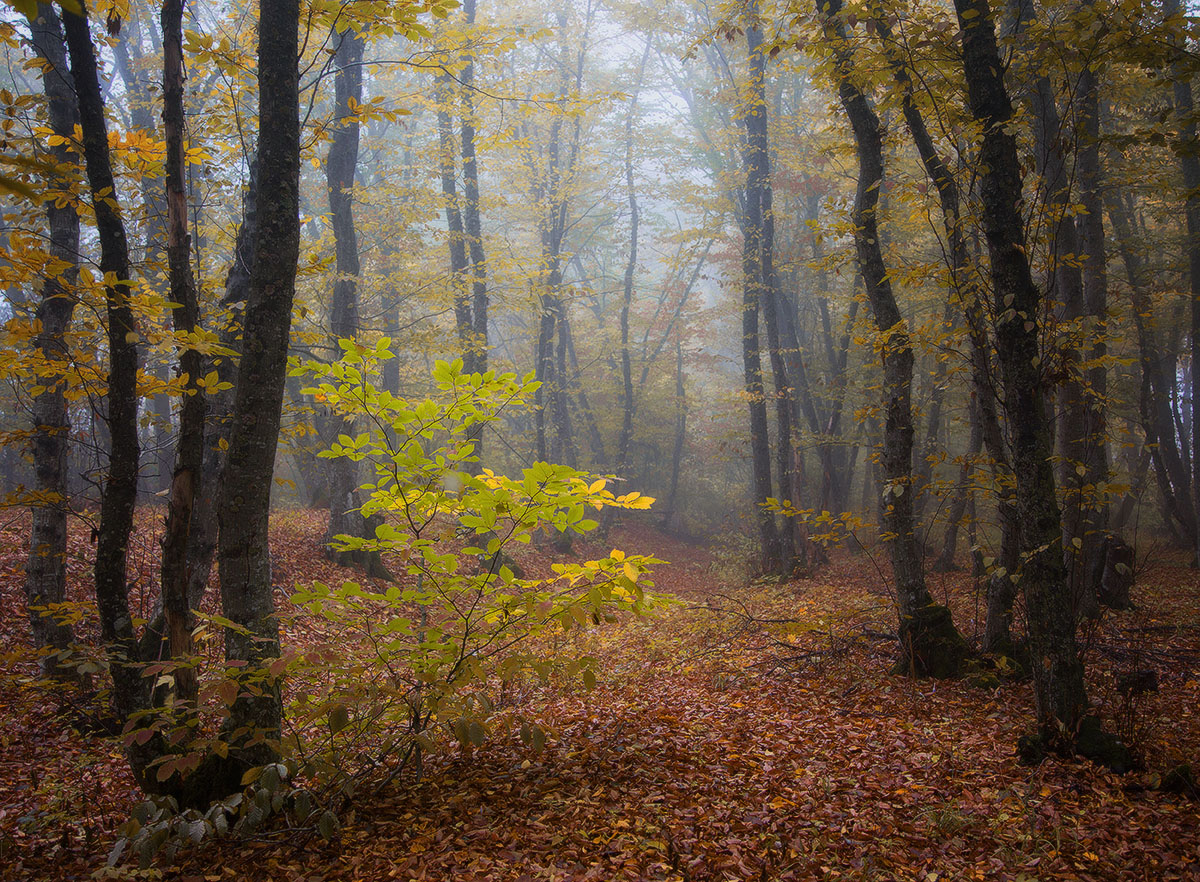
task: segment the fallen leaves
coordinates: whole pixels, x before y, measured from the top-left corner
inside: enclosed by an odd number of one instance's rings
[[[1148,788],[1145,776],[1118,777],[1085,763],[1051,760],[1034,769],[1018,766],[1012,747],[1033,714],[1027,685],[1007,683],[989,692],[958,682],[918,682],[887,675],[893,652],[891,611],[870,562],[840,555],[812,580],[718,591],[707,552],[636,527],[618,543],[650,550],[673,563],[656,571],[657,587],[684,600],[658,617],[562,635],[604,661],[591,691],[529,681],[506,684],[506,699],[548,733],[540,753],[524,745],[515,731],[466,750],[452,749],[426,757],[421,781],[408,777],[346,815],[335,841],[220,841],[185,853],[163,876],[180,880],[474,880],[983,879],[1190,879],[1200,875],[1199,804]],[[117,747],[67,730],[44,694],[20,686],[21,669],[7,667],[0,677],[0,697],[13,721],[0,736],[0,865],[4,879],[85,878],[96,867],[134,795]],[[1161,769],[1200,753],[1200,720],[1195,716],[1198,576],[1185,568],[1161,565],[1144,573],[1143,611],[1110,616],[1091,642],[1092,691],[1108,715],[1119,710],[1117,690],[1105,687],[1136,636],[1142,657],[1183,660],[1161,671],[1160,692],[1140,698],[1141,746],[1150,767]],[[297,512],[275,522],[276,565],[293,580],[338,578],[316,549],[322,517]],[[5,633],[22,634],[17,553],[0,560]],[[953,600],[958,623],[967,634],[976,625],[965,577],[937,577],[936,592]],[[520,560],[533,571],[548,570],[555,554],[535,545]],[[772,626],[756,629],[726,610],[731,598]],[[609,550],[580,543],[577,554],[595,557]],[[38,831],[16,819],[40,811]],[[92,829],[90,845],[80,825],[85,811]]]

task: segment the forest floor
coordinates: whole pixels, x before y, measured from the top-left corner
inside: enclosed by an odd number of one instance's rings
[[[1016,681],[981,689],[963,681],[921,682],[890,675],[895,625],[881,559],[841,552],[811,577],[780,584],[747,582],[732,547],[689,545],[641,527],[615,530],[611,544],[671,561],[656,572],[657,589],[679,599],[660,613],[568,637],[605,661],[596,689],[558,686],[530,690],[522,699],[550,736],[539,754],[512,736],[492,739],[476,750],[449,748],[426,759],[420,781],[407,778],[345,813],[335,840],[274,834],[206,843],[145,874],[123,867],[113,878],[199,880],[616,880],[1087,880],[1200,879],[1200,800],[1158,789],[1161,776],[1180,761],[1200,762],[1200,574],[1155,554],[1139,569],[1135,611],[1108,614],[1085,634],[1091,693],[1109,727],[1124,734],[1144,767],[1121,777],[1084,762],[1053,758],[1034,768],[1019,765],[1013,747],[1033,716],[1030,686]],[[26,524],[15,518],[0,532],[0,812],[0,881],[103,878],[104,857],[138,797],[115,741],[77,731],[59,696],[33,685],[33,668],[21,654],[27,628],[21,597]],[[324,525],[319,513],[298,512],[275,519],[277,582],[344,578],[316,550]],[[968,575],[930,576],[936,597],[950,601],[967,636],[978,633],[983,609]],[[156,543],[148,528],[139,533],[132,558],[135,603],[147,603],[138,586],[153,584]],[[1118,674],[1145,668],[1158,671],[1159,691],[1128,700],[1115,688]],[[72,590],[86,597],[87,530],[73,536]],[[577,542],[577,553],[594,556],[598,548]]]

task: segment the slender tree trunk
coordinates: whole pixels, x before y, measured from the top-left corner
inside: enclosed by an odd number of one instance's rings
[[[192,654],[191,613],[188,595],[189,571],[188,545],[194,505],[201,488],[204,451],[205,399],[200,383],[203,361],[199,349],[185,344],[179,355],[179,372],[185,377],[179,436],[163,545],[161,570],[162,596],[171,658],[184,661]],[[166,147],[165,171],[168,220],[168,252],[170,287],[175,332],[194,335],[199,323],[197,293],[190,260],[191,240],[188,232],[185,143],[184,138],[184,84],[182,34],[183,0],[164,0],[161,13],[164,57],[163,88]],[[175,691],[180,701],[194,702],[198,686],[194,670],[187,662],[175,672]]]
[[[745,198],[748,206],[754,205],[753,223],[747,223],[747,236],[756,251],[755,266],[759,275],[755,282],[760,287],[759,304],[766,326],[774,392],[776,427],[775,458],[779,501],[794,504],[795,454],[793,443],[793,388],[790,377],[783,328],[791,307],[785,304],[774,262],[774,219],[766,93],[766,54],[760,25],[758,0],[752,0],[746,10],[747,22],[746,35],[749,60],[750,97],[742,119],[746,132],[744,159],[747,175]],[[779,547],[778,571],[784,575],[790,574],[797,564],[797,519],[785,516],[778,531]],[[793,333],[788,350],[798,351]]]
[[[462,96],[461,145],[463,180],[463,198],[462,213],[469,258],[472,290],[471,309],[472,335],[471,357],[465,362],[466,370],[482,373],[488,370],[488,319],[489,301],[485,254],[483,243],[476,143],[474,100],[474,52],[467,52],[464,56],[461,76]],[[482,457],[484,444],[483,435],[485,424],[479,423],[470,429],[468,437],[475,446],[475,457]],[[475,24],[476,0],[464,0],[464,13],[468,29]],[[474,472],[481,468],[480,461],[469,465]]]
[[[967,654],[967,645],[954,627],[949,609],[934,603],[927,589],[913,518],[913,422],[911,391],[914,359],[911,345],[885,266],[876,211],[884,176],[882,129],[873,107],[853,80],[854,59],[844,24],[840,20],[841,0],[818,0],[818,10],[834,49],[839,96],[853,128],[859,164],[859,178],[853,213],[857,259],[877,327],[883,336],[884,404],[882,526],[888,536],[900,617],[900,659],[897,669],[919,676],[956,676]]]
[[[274,461],[277,447],[299,248],[299,151],[298,62],[299,0],[276,0],[260,9],[258,58],[260,125],[258,151],[260,193],[272,194],[258,204],[258,230],[247,304],[227,463],[220,498],[218,561],[224,614],[236,625],[225,632],[226,659],[243,664],[241,676],[257,680],[243,689],[231,708],[225,731],[259,733],[268,740],[238,744],[214,777],[215,790],[236,790],[245,765],[259,765],[277,756],[270,740],[279,738],[282,714],[279,679],[268,671],[270,661],[279,656],[279,635],[272,592],[268,523]]]
[[[146,138],[155,139],[158,135],[152,80],[149,68],[142,64],[142,34],[147,30],[157,44],[152,25],[145,24],[135,6],[130,20],[125,23],[113,48],[115,66],[125,87],[131,127]],[[161,281],[167,240],[167,212],[164,177],[155,173],[143,175],[139,183],[144,215],[144,234],[140,265],[143,284],[149,284],[157,294],[167,295]],[[155,417],[147,437],[150,447],[140,453],[147,460],[139,472],[142,500],[153,500],[156,494],[170,487],[173,464],[172,448],[171,401],[167,392],[154,394],[150,407]],[[159,380],[166,380],[169,368],[165,363],[158,363],[152,367]]]
[[[443,70],[436,78],[440,178],[447,222],[451,280],[457,333],[464,358],[465,368],[473,359],[473,339],[474,329],[471,312],[471,302],[467,287],[466,272],[468,268],[467,250],[462,215],[458,201],[455,154],[457,150],[454,144],[450,108],[454,102],[454,84],[448,72]],[[355,146],[357,150],[357,125],[353,125],[355,132]],[[361,96],[361,73],[359,77],[359,93]]]
[[[962,223],[961,196],[956,179],[937,150],[915,97],[911,72],[895,43],[886,17],[879,16],[875,23],[886,49],[893,76],[900,88],[902,112],[926,173],[938,196],[949,249],[949,266],[953,288],[965,315],[971,347],[971,363],[975,410],[982,442],[992,460],[999,493],[998,508],[1001,525],[1001,544],[999,564],[989,582],[985,651],[1007,653],[1012,652],[1011,625],[1015,585],[1014,580],[1019,562],[1019,523],[1015,512],[1010,468],[997,408],[997,396],[992,379],[991,358],[983,307],[984,294],[976,277]]]
[[[941,436],[943,417],[943,406],[949,375],[949,359],[937,358],[931,384],[926,434],[917,456],[915,481],[914,518],[917,523],[923,522],[930,498],[936,496],[933,479],[935,462],[942,447]],[[953,316],[951,299],[949,297],[944,306],[944,311],[940,328],[942,332],[950,328]]]
[[[203,476],[194,509],[189,539],[189,607],[196,608],[207,589],[218,542],[218,501],[223,479],[232,424],[234,393],[237,383],[237,362],[233,358],[219,357],[209,367],[217,372],[220,382],[230,384],[230,388],[210,393],[204,443]],[[248,186],[243,199],[243,216],[236,235],[233,257],[225,282],[225,293],[221,304],[230,307],[230,313],[223,319],[218,338],[225,347],[233,348],[240,334],[244,316],[244,305],[248,300],[251,274],[254,263],[257,233],[258,163],[256,157],[251,160]]]
[[[1190,394],[1193,404],[1190,429],[1191,441],[1191,478],[1193,510],[1200,521],[1200,370],[1195,367],[1200,364],[1200,155],[1197,151],[1197,129],[1190,65],[1184,57],[1186,50],[1182,38],[1175,38],[1173,47],[1177,60],[1172,62],[1170,73],[1173,85],[1175,114],[1179,128],[1177,152],[1184,185],[1184,208],[1187,235],[1186,248],[1191,305],[1190,320],[1191,342],[1190,356],[1192,365]],[[1164,0],[1163,13],[1169,18],[1181,15],[1181,0]],[[1192,535],[1196,565],[1200,566],[1200,527]]]
[[[354,106],[362,102],[362,65],[364,42],[362,35],[350,28],[338,33],[335,60],[335,128],[326,163],[326,182],[336,249],[336,275],[332,295],[330,330],[336,347],[341,339],[357,339],[359,333],[358,282],[360,263],[353,207],[353,194],[359,153],[360,125],[354,117]],[[376,521],[362,516],[358,463],[347,457],[334,459],[329,468],[329,518],[325,540],[329,556],[342,566],[361,566],[371,577],[390,578],[377,550],[338,551],[332,547],[339,535],[373,538]],[[352,437],[358,433],[354,418],[344,418],[337,431]],[[452,248],[465,262],[463,241],[460,234]],[[455,275],[461,281],[461,265]]]
[[[647,37],[625,123],[625,176],[627,200],[630,216],[630,230],[629,251],[623,278],[623,292],[619,321],[621,339],[622,425],[619,437],[616,470],[619,476],[624,477],[628,467],[630,443],[632,439],[635,402],[630,347],[630,318],[638,256],[638,237],[640,216],[634,180],[633,130],[639,92],[651,44]]]
[[[969,444],[961,466],[956,494],[947,521],[940,555],[932,567],[935,572],[949,572],[957,569],[956,558],[958,538],[963,520],[975,491],[973,475],[983,443],[982,425],[977,404],[973,398],[970,406],[971,428]]]
[[[686,395],[682,342],[678,337],[676,343],[676,386],[675,390],[676,412],[676,421],[669,489],[664,507],[660,528],[669,531],[673,530],[676,519],[679,483],[686,438],[688,405]]]
[[[474,102],[474,52],[464,54],[462,72],[460,76],[462,84],[462,109],[461,142],[464,199],[462,208],[463,222],[470,261],[472,289],[471,315],[473,335],[472,358],[467,367],[473,372],[486,372],[488,361],[488,313],[489,299],[487,291],[485,253],[483,245],[476,146]],[[476,0],[464,0],[463,5],[467,27],[474,26],[476,14]],[[472,435],[477,455],[482,453],[482,423],[478,434]]]
[[[66,12],[63,22],[77,96],[85,162],[101,252],[100,267],[109,283],[105,287],[109,365],[107,404],[111,447],[101,506],[94,574],[102,637],[108,652],[113,683],[113,705],[121,721],[145,706],[148,696],[139,663],[138,644],[128,604],[126,574],[127,551],[137,493],[139,448],[137,380],[139,339],[129,302],[131,284],[128,246],[109,155],[108,138],[96,59],[86,11],[81,2],[80,14]],[[133,756],[135,773],[141,779],[144,769]]]
[[[80,226],[74,203],[67,197],[60,206],[57,196],[69,194],[75,160],[65,142],[49,149],[51,159],[57,166],[45,203],[49,232],[49,254],[65,268],[43,279],[36,313],[40,328],[34,342],[44,366],[39,383],[44,389],[32,402],[33,432],[32,444],[35,493],[25,587],[35,649],[53,651],[41,658],[42,672],[65,679],[73,676],[65,655],[74,638],[71,626],[59,622],[48,610],[65,599],[69,496],[67,467],[70,444],[70,419],[65,392],[69,354],[65,336],[72,320],[75,302],[74,286],[78,278]],[[71,140],[78,117],[73,80],[68,69],[62,28],[55,6],[41,2],[32,28],[33,46],[43,64],[42,76],[51,130],[60,138]]]
[[[1178,445],[1170,397],[1171,385],[1153,323],[1152,306],[1146,288],[1141,258],[1133,242],[1133,225],[1128,208],[1119,194],[1112,194],[1108,206],[1131,293],[1132,307],[1131,313],[1135,326],[1141,372],[1139,415],[1146,445],[1151,453],[1160,494],[1171,519],[1175,521],[1189,538],[1189,549],[1196,534],[1196,520],[1191,496],[1190,475]]]
[[[1084,604],[1089,607],[1103,595],[1102,587],[1105,541],[1110,528],[1110,502],[1108,498],[1109,467],[1106,405],[1108,386],[1106,337],[1107,333],[1108,285],[1104,224],[1103,179],[1101,164],[1100,99],[1097,72],[1089,65],[1084,65],[1079,77],[1077,118],[1079,146],[1076,161],[1076,170],[1084,212],[1077,220],[1079,244],[1083,255],[1082,278],[1084,312],[1086,316],[1085,338],[1092,341],[1087,354],[1090,366],[1084,372],[1084,405],[1081,449],[1084,472],[1080,492],[1083,511],[1082,559]],[[1094,0],[1085,0],[1085,5],[1092,6]]]
[[[576,352],[571,324],[567,321],[564,325],[567,353],[570,369],[570,388],[574,392],[587,434],[592,454],[592,469],[598,469],[603,464],[608,462],[605,447],[595,415],[581,381],[581,371]]]
[[[1055,745],[1074,742],[1088,708],[1082,665],[1077,649],[1074,605],[1064,569],[1061,522],[1051,461],[1052,446],[1045,406],[1038,337],[1043,297],[1033,280],[1026,251],[1022,214],[1022,180],[1015,138],[1009,129],[1014,113],[1003,80],[1003,68],[988,0],[956,0],[970,110],[983,129],[979,160],[982,171],[980,187],[998,323],[996,345],[1004,382],[1005,402],[1011,434],[1023,557],[1020,580],[1026,603],[1038,729],[1043,738]]]
[[[753,491],[752,498],[759,532],[761,567],[764,572],[777,573],[783,571],[782,544],[775,516],[767,507],[769,498],[773,498],[769,436],[760,342],[759,317],[769,292],[764,289],[762,259],[763,213],[757,178],[761,173],[761,164],[753,162],[748,148],[745,157],[747,181],[743,194],[742,226],[743,238],[743,311],[742,344],[745,390],[748,403]],[[746,12],[748,19],[758,14],[758,3],[751,3]],[[752,102],[746,114],[766,112]]]

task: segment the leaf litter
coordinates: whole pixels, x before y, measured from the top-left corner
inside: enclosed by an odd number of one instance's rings
[[[1168,558],[1141,569],[1133,612],[1111,614],[1082,633],[1097,710],[1132,740],[1146,769],[1121,777],[1084,762],[1052,759],[1033,769],[1018,764],[1013,745],[1032,717],[1031,689],[1018,681],[983,690],[961,681],[916,681],[889,675],[895,616],[885,581],[868,556],[838,552],[829,566],[786,584],[746,581],[718,547],[687,544],[638,525],[616,530],[611,542],[671,560],[655,574],[657,589],[678,599],[657,616],[560,636],[605,662],[594,690],[577,683],[527,683],[505,694],[549,733],[545,749],[536,753],[506,731],[477,748],[446,748],[425,758],[420,779],[400,777],[383,793],[352,805],[332,843],[309,836],[272,835],[207,842],[150,871],[150,877],[180,880],[528,880],[787,880],[794,879],[1037,880],[1200,879],[1200,801],[1156,789],[1167,768],[1200,758],[1200,574]],[[0,620],[6,645],[0,677],[0,879],[92,879],[138,796],[117,743],[85,725],[96,708],[63,708],[61,697],[33,684],[23,604],[24,524],[17,520],[0,527]],[[301,511],[274,520],[275,570],[292,582],[346,576],[319,554],[324,513]],[[969,575],[930,576],[936,596],[951,601],[960,630],[979,631],[982,613]],[[134,606],[152,601],[138,586],[154,584],[154,523],[146,519],[133,548]],[[72,531],[71,597],[87,600],[88,531]],[[1121,673],[1145,667],[1158,672],[1158,691],[1131,698],[1116,686]],[[523,554],[522,566],[547,569],[555,554],[537,546]],[[576,542],[576,555],[598,554],[597,543]]]

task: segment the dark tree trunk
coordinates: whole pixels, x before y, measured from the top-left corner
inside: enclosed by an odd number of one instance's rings
[[[1191,481],[1193,510],[1200,521],[1200,370],[1195,366],[1200,365],[1200,155],[1197,151],[1197,129],[1190,63],[1185,57],[1187,50],[1181,37],[1173,41],[1174,54],[1178,57],[1171,64],[1175,115],[1179,126],[1177,153],[1183,180],[1186,229],[1186,249],[1191,307],[1190,317],[1191,397],[1193,404],[1190,429],[1191,439]],[[1163,11],[1166,17],[1181,15],[1181,0],[1164,0]],[[1192,537],[1196,565],[1200,566],[1200,523]]]
[[[956,557],[958,538],[962,522],[975,491],[973,474],[977,465],[977,459],[982,449],[983,439],[982,425],[976,400],[972,399],[970,407],[971,427],[969,444],[961,466],[956,495],[947,519],[941,552],[932,569],[937,572],[949,572],[957,569]]]
[[[360,330],[357,291],[360,263],[353,209],[353,192],[359,152],[360,126],[354,116],[353,106],[362,102],[362,63],[365,43],[360,33],[347,29],[338,33],[335,60],[335,119],[334,132],[326,163],[326,181],[336,248],[336,275],[332,295],[330,330],[336,347],[341,339],[357,339]],[[325,541],[332,559],[344,566],[360,566],[372,577],[391,578],[375,550],[338,551],[333,548],[338,535],[373,538],[376,522],[362,515],[358,463],[347,457],[333,459],[329,467],[329,519]],[[353,437],[357,434],[355,419],[344,418],[337,432]],[[462,257],[464,251],[460,224],[456,247],[452,239],[452,247]],[[462,276],[460,266],[455,278]]]
[[[776,427],[775,455],[778,499],[798,507],[794,492],[796,473],[793,439],[794,390],[789,372],[789,361],[785,349],[798,354],[796,340],[785,341],[784,324],[790,329],[790,305],[784,302],[774,260],[774,219],[766,93],[766,52],[763,48],[763,34],[760,26],[758,0],[752,0],[746,11],[748,24],[746,33],[749,62],[750,96],[743,118],[746,134],[744,156],[747,178],[745,193],[747,212],[745,231],[749,246],[756,249],[753,266],[758,275],[753,282],[759,288],[759,304],[766,326],[774,392]],[[777,532],[779,544],[777,571],[784,575],[790,574],[797,564],[797,518],[785,516]]]
[[[472,341],[465,360],[466,371],[484,373],[488,368],[488,318],[489,300],[481,218],[476,143],[474,100],[474,52],[466,52],[463,58],[463,68],[460,77],[463,86],[462,105],[461,144],[463,181],[463,223],[469,255],[472,292],[471,305]],[[484,422],[470,428],[469,438],[474,444],[476,457],[482,457]],[[476,0],[464,0],[464,12],[467,26],[471,27],[475,24]],[[480,462],[469,464],[473,472],[482,467]]]
[[[70,443],[70,421],[65,392],[69,356],[65,336],[72,320],[75,302],[74,286],[78,276],[80,227],[75,205],[68,199],[60,206],[56,196],[70,192],[75,159],[65,143],[50,148],[50,157],[57,167],[45,205],[49,230],[49,254],[65,268],[60,273],[43,279],[36,316],[41,327],[34,343],[44,364],[39,383],[45,389],[32,400],[32,444],[35,493],[25,587],[35,649],[53,652],[42,657],[42,672],[58,677],[72,677],[65,655],[73,639],[72,627],[57,621],[47,608],[65,600],[69,496],[67,466]],[[42,76],[51,130],[61,138],[72,139],[78,115],[73,82],[68,67],[61,23],[54,5],[41,3],[32,26],[33,46],[44,66]]]
[[[1043,296],[1034,283],[1026,251],[1022,215],[1022,180],[1015,137],[1009,129],[1014,115],[1002,75],[1003,68],[988,0],[956,0],[970,110],[983,129],[979,160],[982,171],[980,188],[997,318],[996,346],[1004,383],[1004,399],[1010,428],[1023,559],[1020,575],[1029,624],[1030,655],[1039,733],[1057,746],[1074,741],[1088,707],[1076,637],[1074,604],[1064,569],[1061,520],[1055,493],[1050,426],[1046,415],[1038,340]]]
[[[839,96],[853,128],[859,164],[859,177],[853,213],[857,259],[877,326],[883,337],[881,345],[884,374],[884,402],[882,526],[888,536],[900,617],[900,670],[919,676],[956,676],[967,654],[966,644],[955,628],[948,609],[933,602],[927,588],[913,520],[913,423],[911,392],[914,359],[911,344],[887,274],[877,220],[877,207],[884,176],[882,127],[872,105],[854,82],[852,52],[844,24],[839,20],[840,0],[817,0],[827,36],[833,41]]]
[[[1077,340],[1067,335],[1058,345],[1063,380],[1057,396],[1057,425],[1054,437],[1058,462],[1057,485],[1061,495],[1062,541],[1068,562],[1067,577],[1076,610],[1090,614],[1099,610],[1095,592],[1089,592],[1085,579],[1086,563],[1100,552],[1100,537],[1090,527],[1090,505],[1086,479],[1092,441],[1088,428],[1088,400],[1081,368],[1082,354]],[[1072,199],[1071,182],[1064,155],[1066,136],[1050,78],[1041,75],[1036,82],[1032,107],[1037,165],[1044,182],[1046,210],[1053,231],[1051,261],[1053,292],[1058,301],[1058,319],[1076,327],[1085,314],[1083,278],[1077,261],[1080,250],[1075,222],[1067,214]]]
[[[461,143],[464,199],[462,209],[463,221],[471,267],[472,296],[471,313],[473,336],[470,358],[465,367],[472,372],[486,372],[488,363],[488,311],[489,301],[486,282],[485,252],[483,247],[474,112],[474,53],[468,51],[463,58],[464,65],[460,78],[463,86],[462,105]],[[463,6],[467,27],[474,26],[476,13],[476,0],[464,0]],[[476,455],[482,454],[482,423],[479,432],[471,436],[476,446]]]
[[[128,604],[126,576],[127,551],[137,493],[139,448],[137,380],[139,339],[129,302],[131,282],[127,238],[117,201],[96,59],[85,8],[81,5],[80,14],[66,13],[63,22],[76,90],[87,174],[101,251],[100,269],[111,283],[105,286],[109,364],[107,403],[111,449],[101,505],[94,575],[102,638],[107,648],[113,681],[113,706],[122,722],[149,700],[139,662],[138,644]],[[141,781],[145,767],[133,756],[134,771]]]
[[[1188,469],[1178,446],[1170,396],[1171,385],[1164,357],[1154,328],[1151,302],[1146,290],[1142,261],[1133,241],[1133,223],[1124,200],[1119,194],[1112,194],[1107,205],[1131,292],[1132,307],[1131,312],[1135,327],[1141,370],[1139,416],[1147,447],[1151,454],[1160,495],[1169,515],[1189,538],[1188,547],[1193,547],[1196,525]]]
[[[625,122],[624,165],[627,201],[630,217],[629,250],[623,277],[622,296],[619,323],[621,344],[620,355],[621,382],[620,399],[622,411],[622,422],[617,448],[616,474],[621,481],[628,478],[630,450],[633,434],[635,406],[632,360],[630,346],[630,319],[638,257],[638,241],[640,214],[634,179],[634,122],[639,94],[651,44],[647,37]],[[604,533],[610,527],[616,514],[616,508],[608,508],[603,519]]]
[[[775,516],[767,507],[769,499],[773,497],[769,435],[760,343],[759,317],[769,292],[764,290],[762,256],[763,217],[758,178],[762,171],[761,164],[754,162],[748,147],[744,158],[747,180],[744,190],[741,221],[743,237],[743,308],[742,345],[745,388],[749,412],[750,446],[752,473],[752,498],[759,532],[761,569],[769,574],[783,571],[783,547]],[[758,16],[758,5],[755,1],[746,9],[747,18]],[[746,114],[765,113],[765,108],[755,107],[753,100]]]
[[[179,372],[186,377],[180,420],[180,428],[162,550],[162,599],[171,658],[186,660],[192,653],[188,549],[192,516],[201,485],[204,451],[205,399],[200,383],[203,361],[199,350],[186,344],[179,354]],[[165,172],[168,219],[168,262],[174,328],[177,333],[194,334],[199,324],[197,293],[190,260],[191,240],[188,232],[185,142],[184,137],[184,83],[182,37],[183,0],[164,0],[161,12],[164,60],[163,74],[164,122],[166,142]],[[181,701],[194,702],[198,691],[194,669],[186,663],[175,672],[175,693]]]
[[[440,180],[444,200],[448,234],[448,245],[456,329],[463,355],[465,368],[472,359],[474,330],[471,312],[471,300],[468,292],[466,274],[468,263],[466,240],[457,191],[455,155],[457,151],[452,132],[452,116],[449,109],[454,103],[454,83],[448,72],[442,71],[436,78]],[[355,155],[357,155],[357,127],[355,123]],[[359,93],[361,97],[361,74],[358,74]],[[358,53],[362,51],[360,42]]]
[[[670,483],[660,527],[665,530],[670,531],[676,528],[678,491],[682,462],[686,439],[688,405],[687,404],[683,359],[682,341],[677,337],[676,344],[676,385],[675,394],[677,413],[672,458]]]
[[[217,513],[232,425],[234,390],[237,384],[237,362],[230,357],[219,357],[209,367],[217,371],[220,382],[232,384],[229,389],[209,393],[208,416],[205,427],[203,473],[189,536],[189,607],[196,608],[207,589],[217,548],[219,527]],[[236,348],[243,321],[244,307],[249,295],[250,278],[254,262],[258,223],[257,218],[258,165],[256,156],[251,162],[249,181],[243,200],[243,216],[236,235],[233,257],[225,282],[225,292],[222,303],[230,308],[230,312],[223,320],[218,338],[225,347]]]
[[[961,198],[957,180],[937,150],[915,98],[911,71],[895,46],[887,18],[879,17],[874,21],[886,48],[893,75],[901,90],[902,112],[926,173],[937,193],[948,243],[952,284],[965,316],[971,344],[971,362],[975,412],[982,443],[991,458],[999,491],[998,510],[1001,523],[1001,543],[998,566],[989,580],[985,651],[1011,653],[1012,608],[1015,592],[1014,580],[1019,560],[1019,524],[1015,512],[1010,468],[997,408],[997,396],[992,377],[992,365],[983,305],[984,293],[977,282],[962,223]]]
[[[627,201],[630,215],[630,228],[629,251],[623,278],[622,300],[619,318],[621,341],[621,379],[622,428],[619,436],[616,469],[618,476],[625,477],[629,462],[629,450],[632,439],[635,402],[630,347],[630,318],[638,256],[638,239],[640,216],[634,180],[634,151],[633,130],[639,92],[651,44],[647,38],[625,123],[624,165]]]
[[[1104,226],[1103,179],[1101,165],[1100,101],[1097,72],[1089,65],[1083,65],[1078,84],[1079,109],[1077,115],[1079,146],[1075,163],[1084,213],[1077,219],[1079,244],[1083,255],[1082,277],[1084,313],[1087,317],[1084,339],[1092,340],[1087,356],[1090,367],[1086,368],[1081,451],[1084,472],[1080,492],[1083,511],[1081,567],[1084,604],[1090,606],[1093,598],[1101,598],[1105,541],[1110,528],[1110,502],[1108,498],[1109,469],[1106,402],[1108,391],[1106,338],[1107,334],[1108,284]],[[1085,0],[1085,5],[1091,6],[1094,0]]]
[[[926,433],[917,456],[916,469],[914,480],[916,495],[914,501],[914,520],[918,523],[923,522],[930,498],[937,495],[934,483],[934,465],[942,448],[941,436],[943,417],[943,407],[949,374],[949,359],[938,357],[931,381]],[[950,328],[953,316],[951,300],[947,298],[941,326],[942,330]]]
[[[588,440],[592,453],[592,469],[599,469],[607,460],[606,449],[591,404],[581,381],[581,371],[575,348],[572,327],[569,322],[565,322],[564,327],[567,355],[570,367],[570,388],[573,392],[587,433]]]
[[[143,63],[142,38],[144,28],[149,31],[152,43],[157,43],[152,26],[146,27],[135,10],[130,20],[125,23],[113,48],[115,66],[125,87],[131,127],[147,138],[156,139],[158,135],[152,80],[149,67]],[[139,183],[145,217],[144,236],[140,264],[142,281],[159,294],[168,294],[161,281],[167,237],[167,212],[164,178],[156,173],[143,175]],[[173,462],[172,451],[171,398],[166,392],[153,395],[151,409],[156,418],[147,437],[150,447],[140,452],[146,461],[140,471],[141,496],[142,500],[153,500],[156,494],[170,487]],[[169,368],[161,362],[152,368],[159,379],[166,380]]]
[[[259,190],[272,196],[258,204],[258,232],[249,290],[226,469],[220,495],[218,561],[224,613],[237,627],[225,631],[226,658],[243,664],[241,676],[258,680],[245,686],[231,708],[225,731],[261,733],[268,741],[239,743],[212,776],[215,791],[231,792],[238,788],[244,767],[269,761],[277,755],[269,740],[279,738],[282,712],[279,680],[266,669],[279,654],[279,636],[272,591],[268,527],[273,470],[278,439],[300,239],[299,205],[298,0],[276,0],[260,10],[258,61],[260,131],[258,140]]]

